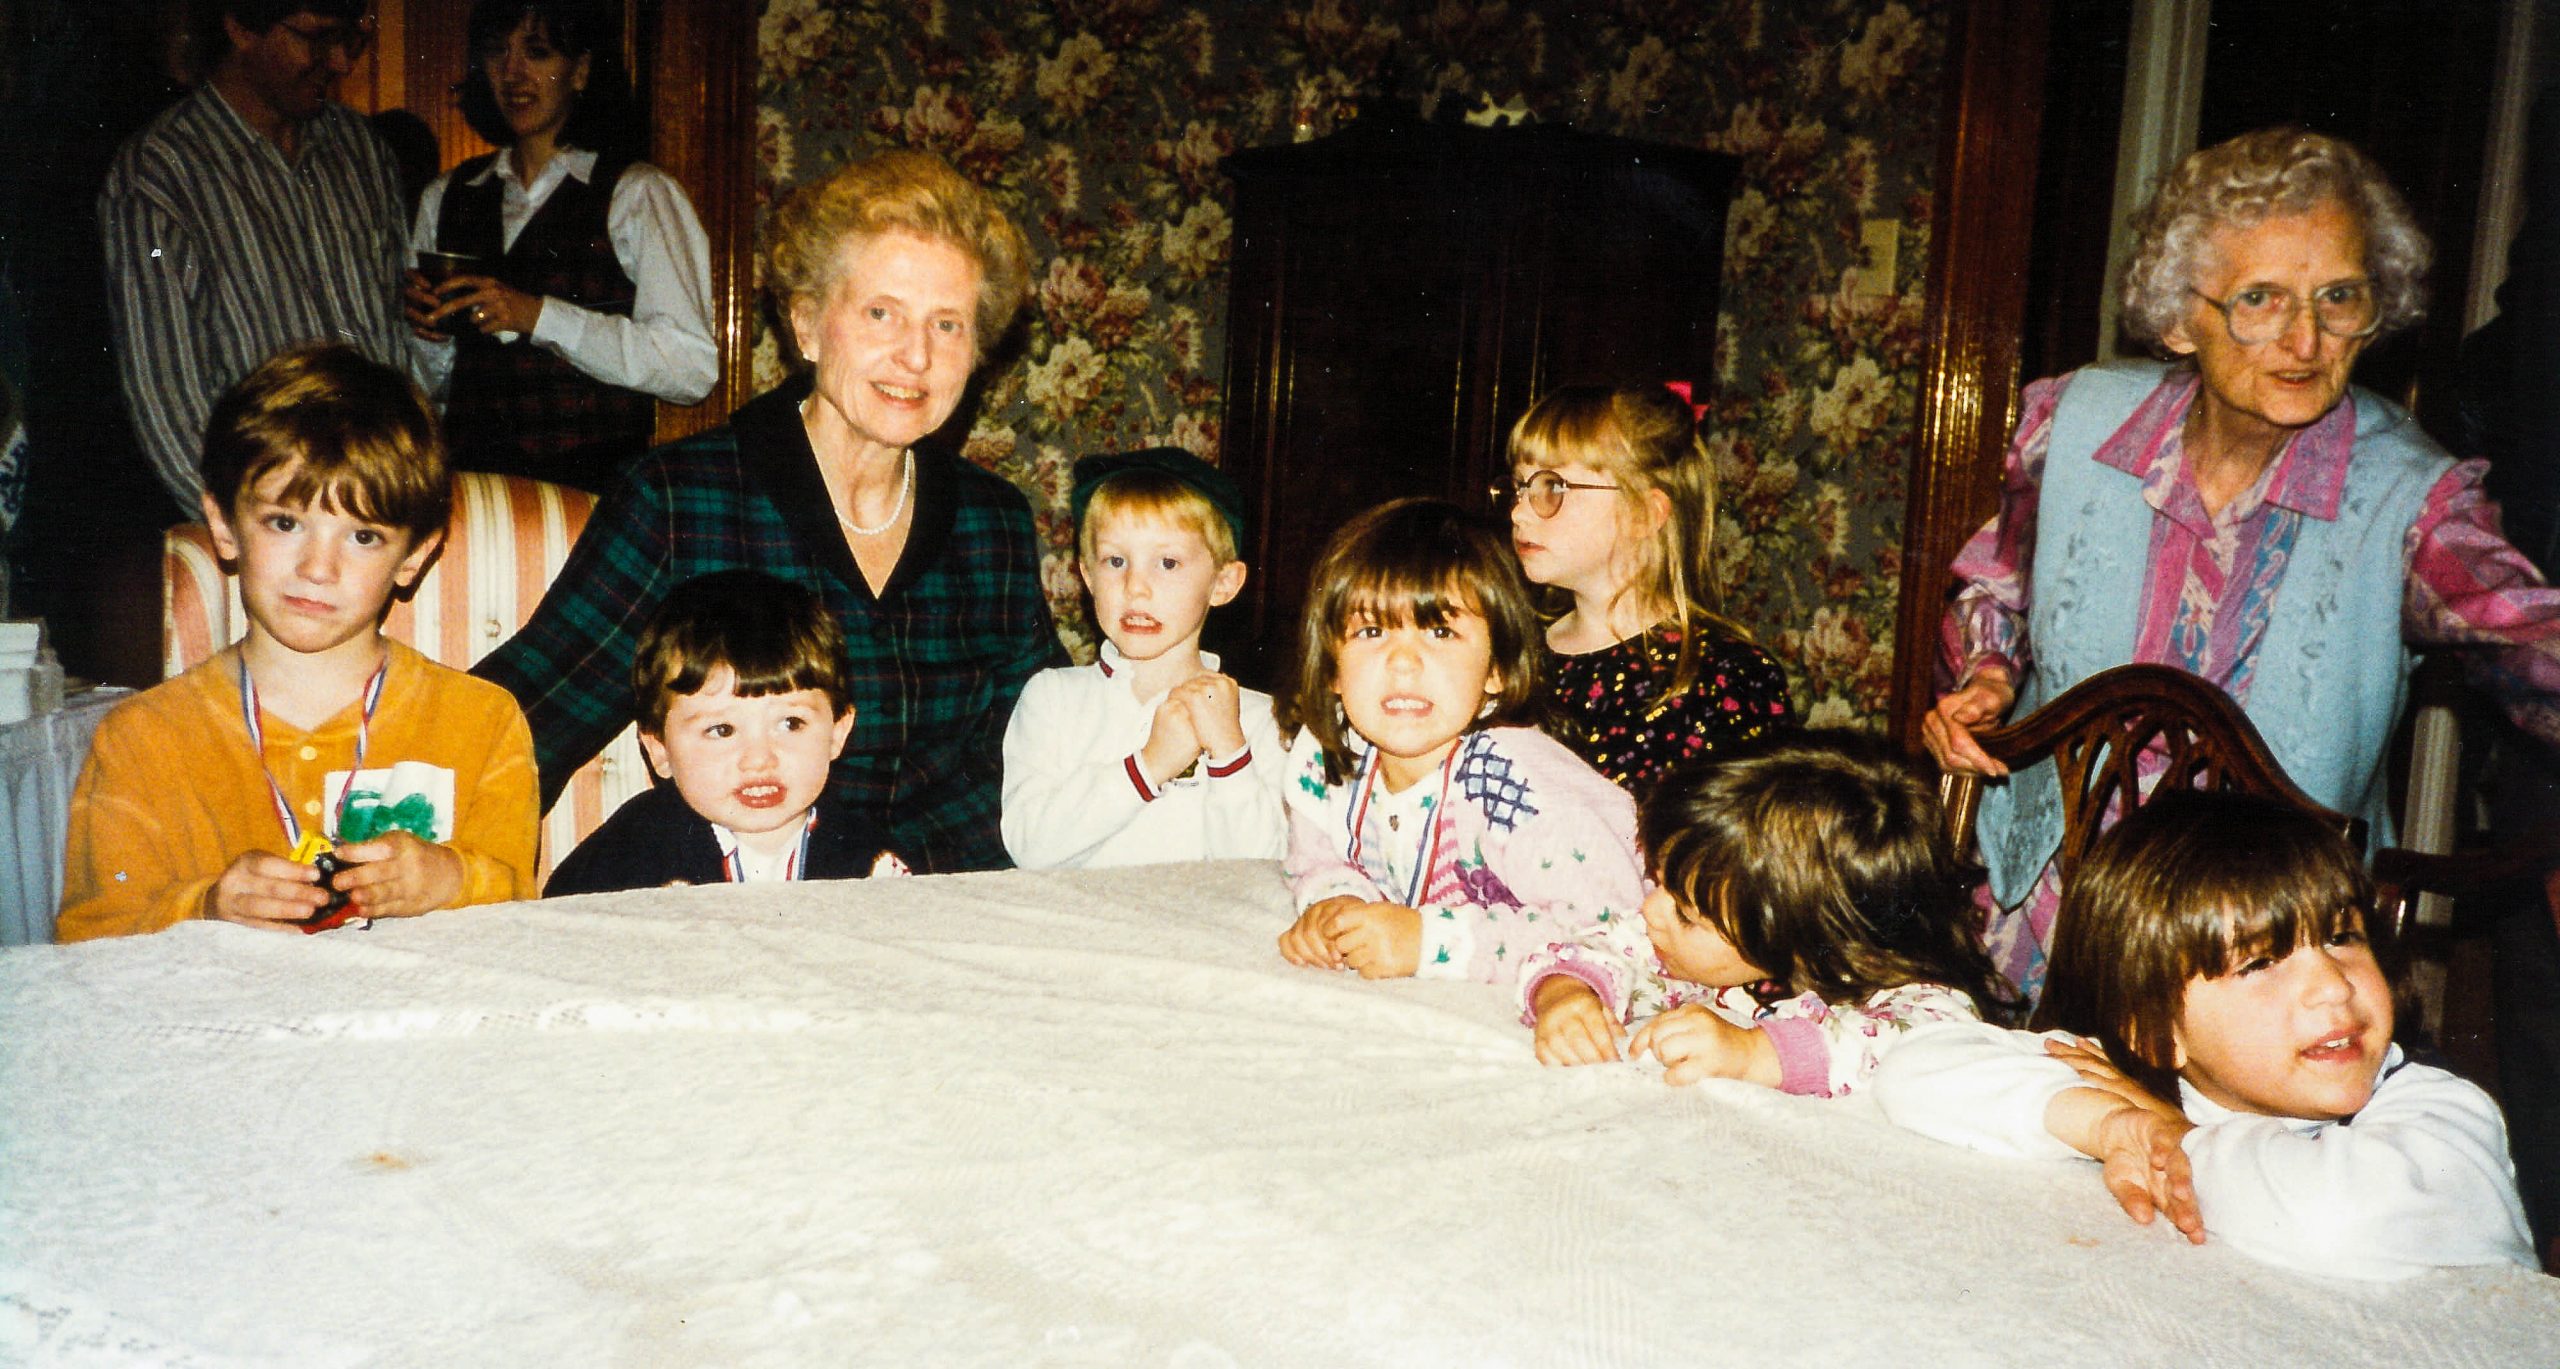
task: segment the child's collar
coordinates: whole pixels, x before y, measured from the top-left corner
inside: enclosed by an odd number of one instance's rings
[[[1096,664],[1105,678],[1122,682],[1134,692],[1138,689],[1139,672],[1146,663],[1130,662],[1116,645],[1106,638],[1099,647]],[[1217,653],[1195,648],[1194,654],[1198,671],[1216,673],[1222,668]],[[1141,694],[1142,699],[1154,696]],[[1160,696],[1163,689],[1154,692]]]
[[[758,875],[768,879],[806,879],[805,862],[809,839],[815,824],[815,804],[800,814],[797,826],[788,830],[787,845],[770,855],[759,855],[748,848],[740,835],[724,825],[705,819],[718,846],[732,882],[744,882]]]

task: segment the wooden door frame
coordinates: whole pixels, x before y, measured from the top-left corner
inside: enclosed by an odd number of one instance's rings
[[[653,121],[652,160],[676,179],[692,197],[710,245],[713,331],[720,350],[719,376],[708,398],[686,409],[660,404],[656,435],[662,443],[719,425],[753,393],[753,341],[758,302],[753,262],[756,237],[755,156],[755,7],[730,0],[661,0],[655,57],[647,76]]]
[[[1920,719],[1936,698],[1934,672],[1953,556],[1996,507],[2003,450],[2015,415],[2049,22],[2048,0],[1977,0],[1955,8],[1948,45],[1948,84],[1934,197],[1919,414],[1910,465],[1888,727],[1903,745],[1917,751]]]

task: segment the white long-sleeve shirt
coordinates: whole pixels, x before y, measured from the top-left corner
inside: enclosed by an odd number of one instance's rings
[[[1237,755],[1205,758],[1187,775],[1150,785],[1136,759],[1151,732],[1164,692],[1142,699],[1135,693],[1135,675],[1116,648],[1105,642],[1094,665],[1044,670],[1030,679],[1012,715],[1005,736],[1001,830],[1008,853],[1024,869],[1103,867],[1214,859],[1279,859],[1286,851],[1287,827],[1281,791],[1287,768],[1269,694],[1240,688],[1239,715],[1247,746]],[[1214,654],[1201,653],[1206,670],[1219,668]]]
[[[2498,1107],[2481,1089],[2445,1071],[2408,1062],[2395,1044],[2366,1108],[2343,1122],[2326,1122],[2235,1113],[2181,1085],[2181,1107],[2196,1127],[2183,1139],[2207,1233],[2254,1258],[2295,1271],[2357,1279],[2395,1279],[2440,1267],[2507,1263],[2536,1267]],[[1942,1023],[1914,1029],[1885,1057],[1869,1087],[1888,1117],[1906,1129],[1983,1152],[2029,1158],[2078,1157],[2043,1122],[2055,1096],[2082,1083],[2071,1067],[2044,1052],[2046,1039],[2073,1040],[2067,1033],[2033,1034],[1973,1023]]]
[[[645,162],[632,162],[616,183],[606,221],[616,260],[635,285],[634,309],[626,319],[546,296],[530,341],[604,384],[631,389],[677,404],[697,404],[717,380],[718,349],[709,324],[711,293],[707,239],[687,195],[667,173]],[[516,177],[511,149],[501,149],[474,185],[492,176],[500,178],[502,243],[510,249],[525,226],[567,176],[589,181],[599,160],[592,150],[570,149],[555,154],[527,186]],[[433,181],[421,197],[411,236],[412,253],[435,249],[442,203],[452,172]],[[455,344],[412,338],[418,373],[431,392],[441,393],[452,366]]]

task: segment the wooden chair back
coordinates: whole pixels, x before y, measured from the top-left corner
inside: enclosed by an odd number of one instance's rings
[[[2095,674],[2015,724],[1974,734],[1985,752],[2016,771],[2051,757],[2061,785],[2064,828],[2058,861],[2065,882],[2109,818],[2140,804],[2152,787],[2233,790],[2274,798],[2320,815],[2362,850],[2365,823],[2319,804],[2290,780],[2242,709],[2220,688],[2188,672],[2157,664],[2129,664]],[[1971,852],[1982,778],[1971,773],[1943,772],[1940,787],[1951,835],[1960,851]],[[2156,747],[2165,757],[2165,767],[2151,787],[2143,784],[2141,756]]]

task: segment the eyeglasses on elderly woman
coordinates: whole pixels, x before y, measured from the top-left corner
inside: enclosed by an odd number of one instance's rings
[[[2307,302],[2283,287],[2256,284],[2237,291],[2227,300],[2217,299],[2191,287],[2188,292],[2222,313],[2232,341],[2249,348],[2273,342],[2290,330]],[[2378,302],[2372,282],[2352,279],[2317,287],[2308,300],[2318,331],[2344,339],[2364,338],[2376,332],[2380,323]]]

